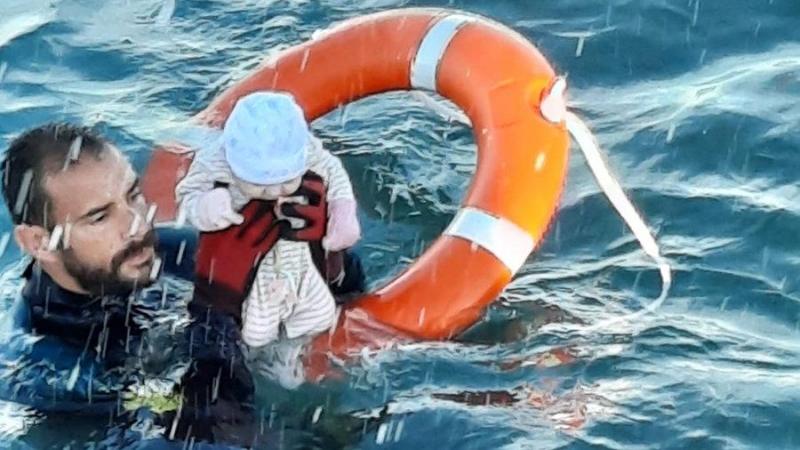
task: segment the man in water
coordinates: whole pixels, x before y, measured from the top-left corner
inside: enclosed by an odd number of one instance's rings
[[[15,271],[5,275],[5,289],[17,276],[22,288],[10,309],[4,312],[0,329],[0,400],[15,402],[55,416],[68,414],[68,423],[82,423],[87,419],[73,420],[78,414],[122,423],[103,437],[105,445],[117,448],[150,443],[158,448],[182,448],[185,440],[250,446],[272,432],[259,433],[265,424],[255,421],[252,380],[239,351],[236,319],[213,306],[213,299],[181,294],[178,282],[160,272],[184,272],[185,278],[191,278],[190,251],[161,248],[157,232],[148,219],[149,209],[132,165],[116,146],[91,130],[64,124],[50,124],[29,130],[11,143],[2,166],[2,191],[14,225],[13,237],[25,255]]]

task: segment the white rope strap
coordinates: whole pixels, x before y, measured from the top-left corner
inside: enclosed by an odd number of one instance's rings
[[[596,140],[589,129],[578,116],[567,110],[566,115],[567,129],[577,143],[585,158],[593,175],[604,193],[636,237],[646,254],[654,260],[658,267],[662,280],[662,289],[659,297],[642,310],[590,326],[589,330],[608,326],[621,321],[631,321],[644,315],[656,311],[665,301],[672,283],[672,278],[670,265],[660,254],[659,248],[647,226],[623,191],[616,179],[612,176],[602,156]]]

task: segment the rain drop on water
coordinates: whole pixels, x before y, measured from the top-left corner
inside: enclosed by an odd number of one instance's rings
[[[10,240],[10,234],[9,232],[5,232],[0,240],[0,256],[4,255]]]
[[[404,420],[401,419],[398,423],[395,429],[394,438],[394,442],[399,442],[403,430],[404,424]]]
[[[676,125],[675,123],[671,123],[669,128],[668,131],[666,141],[667,143],[671,143],[674,137],[674,136],[676,129]]]
[[[322,406],[318,406],[315,410],[312,417],[312,424],[313,424],[317,423],[319,419],[322,412]]]
[[[575,55],[577,57],[581,57],[582,55],[585,42],[585,37],[581,36],[578,40],[578,42]]]
[[[385,442],[388,426],[384,423],[382,423],[379,427],[377,432],[376,439],[376,444],[381,445]]]

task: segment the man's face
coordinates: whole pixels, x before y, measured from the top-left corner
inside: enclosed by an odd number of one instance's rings
[[[87,291],[94,294],[113,294],[122,291],[151,284],[150,274],[155,262],[155,232],[146,217],[148,208],[141,191],[138,178],[124,155],[114,146],[109,145],[98,159],[91,155],[84,155],[66,170],[50,173],[45,179],[44,187],[50,198],[52,219],[64,229],[60,253],[60,257],[66,271]]]

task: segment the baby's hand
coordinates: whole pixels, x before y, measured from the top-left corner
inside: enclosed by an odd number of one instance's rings
[[[196,206],[197,210],[196,212],[197,222],[196,226],[199,230],[204,232],[220,230],[228,227],[232,225],[237,225],[243,223],[243,216],[237,213],[233,209],[233,202],[229,191],[225,188],[216,188],[202,195]]]
[[[359,221],[357,215],[357,205],[355,200],[348,199],[332,200],[329,205],[329,215],[326,234],[321,243],[325,249],[331,251],[338,251],[353,246],[361,238],[361,230]]]

